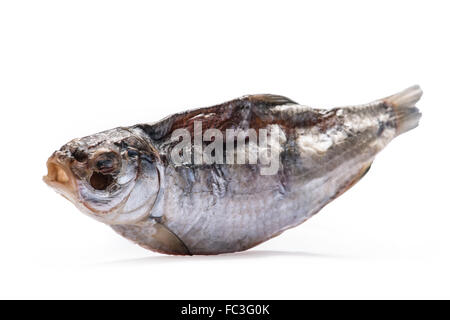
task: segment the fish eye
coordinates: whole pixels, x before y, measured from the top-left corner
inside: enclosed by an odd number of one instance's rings
[[[103,160],[98,160],[96,163],[96,167],[100,170],[102,171],[111,169],[112,167],[113,169],[113,161],[110,159],[101,159]]]
[[[119,166],[119,159],[117,155],[113,152],[104,152],[95,158],[93,167],[94,171],[104,174],[109,174],[114,172]]]
[[[127,152],[127,155],[130,157],[137,157],[139,154],[139,152],[135,150],[131,149],[130,148]]]
[[[119,157],[115,152],[109,151],[99,153],[91,162],[91,167],[93,172],[89,180],[90,185],[97,190],[105,190],[113,183],[114,179],[114,174],[119,170],[120,166],[120,161]]]

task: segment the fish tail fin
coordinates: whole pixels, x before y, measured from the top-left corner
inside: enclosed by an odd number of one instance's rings
[[[423,92],[419,86],[415,85],[404,90],[398,93],[388,97],[383,100],[387,105],[393,109],[394,113],[394,118],[397,128],[397,136],[408,131],[413,129],[418,126],[421,115],[420,111],[415,105],[417,101],[421,98]]]

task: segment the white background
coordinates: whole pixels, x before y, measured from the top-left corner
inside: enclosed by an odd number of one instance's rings
[[[2,1],[0,5],[0,83],[1,135],[0,298],[235,298],[299,299],[304,298],[450,298],[450,231],[448,155],[449,142],[450,8],[447,1],[308,1],[154,1]],[[120,237],[108,227],[84,215],[42,182],[47,157],[68,140],[114,127],[154,121],[177,111],[219,103],[245,94],[271,93],[284,95],[303,104],[325,107],[364,103],[396,92],[414,84],[421,84],[425,94],[418,105],[424,114],[419,127],[395,140],[380,154],[364,179],[306,223],[245,253],[205,257],[171,257],[147,251]]]

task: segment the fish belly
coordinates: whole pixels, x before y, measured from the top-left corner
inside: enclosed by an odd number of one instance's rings
[[[184,243],[191,254],[214,254],[246,250],[279,234],[285,230],[300,224],[316,213],[326,204],[349,188],[353,183],[359,179],[370,165],[372,158],[356,157],[327,172],[313,174],[300,170],[292,170],[297,174],[288,176],[262,176],[253,168],[246,166],[234,166],[230,168],[222,168],[222,177],[225,181],[215,188],[206,182],[211,180],[211,170],[205,170],[194,173],[195,177],[192,185],[186,186],[186,182],[180,182],[178,174],[170,174],[167,182],[170,186],[165,192],[165,223]]]

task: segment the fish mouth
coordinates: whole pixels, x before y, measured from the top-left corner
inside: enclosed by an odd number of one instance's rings
[[[75,198],[76,190],[76,180],[73,174],[70,169],[66,159],[63,159],[56,154],[54,154],[48,159],[47,164],[47,168],[48,172],[46,176],[43,177],[44,182],[48,185],[53,188],[64,196],[71,199]]]

